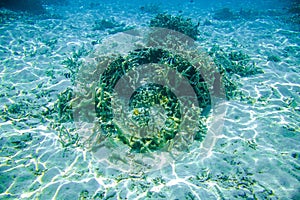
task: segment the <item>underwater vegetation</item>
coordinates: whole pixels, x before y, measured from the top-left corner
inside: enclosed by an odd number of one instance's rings
[[[16,120],[25,116],[26,116],[26,110],[29,106],[25,102],[23,103],[19,102],[21,103],[14,103],[5,105],[4,109],[2,110],[0,110],[0,117],[3,121]]]
[[[232,51],[228,53],[216,46],[208,53],[214,58],[215,65],[216,64],[220,70],[225,69],[226,73],[229,73],[230,75],[231,76],[235,74],[240,76],[242,77],[254,75],[258,73],[262,73],[261,69],[255,66],[255,63],[251,61],[250,56],[249,56],[241,51]]]
[[[95,115],[99,128],[96,130],[101,132],[101,139],[106,138],[117,140],[130,147],[131,151],[143,153],[164,149],[177,137],[181,121],[180,104],[174,93],[169,89],[161,85],[153,83],[149,83],[136,89],[131,96],[129,102],[129,112],[126,117],[134,123],[141,127],[147,127],[150,120],[150,108],[157,105],[162,107],[165,113],[165,117],[164,126],[159,129],[152,130],[146,134],[136,132],[133,134],[129,131],[124,131],[124,126],[129,126],[127,122],[122,125],[115,123],[113,108],[114,89],[118,82],[125,75],[131,71],[137,71],[140,66],[151,64],[162,64],[174,70],[186,78],[197,96],[198,105],[201,111],[197,118],[199,125],[197,131],[192,133],[192,140],[197,140],[201,142],[205,137],[207,128],[203,119],[209,114],[211,99],[209,88],[222,85],[225,99],[230,99],[242,95],[238,91],[237,77],[249,76],[263,72],[251,61],[251,57],[241,51],[226,51],[216,46],[209,51],[208,53],[217,68],[213,70],[206,65],[196,69],[193,64],[181,56],[161,48],[145,47],[131,51],[125,56],[119,56],[108,62],[104,71],[99,74],[95,71],[94,73],[99,75],[95,92],[91,95],[95,111]],[[74,113],[73,101],[71,93],[74,91],[67,89],[60,94],[55,105],[55,109],[57,113],[56,128],[60,133],[61,142],[63,146],[74,145],[78,144],[78,137],[77,133],[72,133],[70,124],[66,126],[62,125],[65,123],[72,123],[72,108]],[[191,19],[187,19],[181,16],[174,16],[167,14],[157,14],[150,22],[150,27],[157,27],[170,29],[180,32],[196,39],[199,33],[198,26],[192,23]],[[79,58],[84,55],[83,50],[79,50],[65,60],[64,63],[69,71],[73,86],[78,72],[82,64]],[[122,26],[123,24],[113,21],[103,19],[98,22],[98,30],[103,30]],[[210,81],[209,85],[203,78],[201,74],[203,71],[207,73]],[[99,136],[92,136],[90,140],[99,140]],[[167,44],[167,36],[161,40]],[[101,141],[90,141],[96,144]],[[214,91],[213,95],[217,95],[218,91]],[[220,73],[222,77],[215,75]]]
[[[199,105],[204,110],[210,103],[210,96],[205,84],[200,84],[205,81],[200,78],[201,74],[192,68],[190,63],[179,56],[165,50],[159,49],[152,48],[148,49],[142,49],[131,52],[125,57],[120,57],[113,61],[102,74],[96,94],[96,113],[100,123],[101,129],[105,135],[110,136],[114,135],[119,140],[130,147],[133,152],[147,152],[163,148],[171,140],[176,136],[180,121],[180,112],[177,111],[180,107],[175,96],[167,89],[158,85],[149,84],[136,90],[132,95],[130,99],[130,109],[134,119],[141,125],[147,125],[149,114],[148,108],[156,104],[161,105],[165,109],[167,116],[166,127],[157,132],[150,134],[148,137],[135,135],[133,138],[131,134],[123,132],[118,126],[112,123],[114,115],[113,114],[111,101],[113,89],[120,78],[127,72],[131,70],[135,70],[138,66],[148,63],[155,63],[166,64],[180,73],[188,79],[196,92]],[[223,75],[222,80],[224,86],[227,99],[233,98],[238,94],[236,91],[238,86],[230,77],[238,70],[234,70],[234,67],[240,67],[250,61],[248,56],[240,52],[236,53],[222,54],[222,59],[219,58],[217,65]],[[57,102],[55,104],[55,109],[58,114],[57,122],[72,122],[72,90],[68,89],[59,95]],[[63,147],[72,144],[76,144],[74,138],[79,139],[76,135],[72,135],[65,126],[57,127],[61,135]],[[206,125],[201,121],[201,126],[198,132],[193,136],[195,140],[201,141],[205,138]],[[249,74],[245,70],[243,75],[249,75],[254,74],[254,71],[248,70]],[[239,64],[233,63],[241,61]],[[80,67],[75,64],[74,66]]]
[[[276,62],[280,62],[281,60],[279,56],[271,55],[269,56],[268,56],[267,60],[270,61]]]
[[[2,94],[1,92],[1,97],[5,99],[6,98],[10,98],[14,101],[4,103],[3,107],[0,110],[0,121],[5,122],[10,121],[15,128],[20,129],[26,128],[30,128],[35,125],[41,123],[45,123],[52,112],[52,109],[47,106],[52,91],[42,89],[43,83],[37,85],[36,87],[29,90],[22,90],[18,89],[11,84],[3,83],[1,85]],[[32,91],[33,95],[30,97],[23,97],[27,94]],[[42,100],[37,102],[33,97]]]
[[[71,103],[70,103],[72,99],[73,95],[73,91],[71,88],[67,88],[66,90],[60,93],[54,107],[58,115],[58,122],[61,123],[73,121],[73,113]]]
[[[80,66],[82,65],[82,61],[80,59],[88,54],[89,53],[82,45],[82,47],[78,49],[73,51],[70,56],[68,56],[64,61],[63,59],[62,63],[69,72],[65,74],[66,78],[70,78],[73,85]]]
[[[73,89],[69,88],[68,87],[65,91],[61,92],[58,96],[58,98],[54,105],[54,107],[51,114],[51,117],[55,119],[55,122],[50,124],[51,128],[58,131],[59,135],[59,140],[63,147],[67,147],[71,145],[76,145],[76,142],[77,144],[79,138],[77,133],[74,133],[75,128],[72,126],[63,126],[60,124],[66,124],[71,123],[71,125],[74,121],[73,114],[73,108],[71,102],[72,102],[73,94]]]
[[[150,22],[150,27],[157,27],[169,29],[182,33],[190,37],[195,40],[196,40],[199,33],[198,26],[199,28],[199,22],[198,24],[194,24],[191,19],[192,18],[186,18],[182,16],[175,16],[168,14],[157,14]]]
[[[145,137],[137,134],[133,135],[122,132],[118,126],[112,123],[113,119],[113,113],[111,103],[111,97],[113,89],[119,80],[129,71],[146,64],[153,63],[165,64],[174,69],[188,79],[195,92],[196,92],[199,105],[204,110],[210,103],[210,98],[208,89],[199,71],[194,68],[188,61],[165,50],[153,48],[142,49],[131,52],[125,58],[121,57],[112,62],[104,72],[100,79],[100,84],[102,87],[97,88],[96,97],[96,109],[97,117],[99,118],[103,132],[107,135],[114,134],[124,143],[131,147],[132,151],[143,152],[147,152],[163,148],[168,141],[174,138],[178,130],[181,116],[180,111],[180,105],[175,95],[169,90],[157,84],[149,84],[136,90],[132,95],[129,106],[130,106],[136,120],[140,123],[145,123],[147,126],[147,115],[150,115],[146,109],[156,104],[160,105],[165,109],[167,117],[164,128],[153,134],[150,134]]]

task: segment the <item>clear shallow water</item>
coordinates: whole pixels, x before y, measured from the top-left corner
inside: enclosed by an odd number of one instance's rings
[[[53,107],[59,93],[72,86],[71,80],[65,77],[68,71],[62,62],[74,52],[82,47],[90,51],[98,48],[94,44],[110,37],[107,30],[94,30],[94,20],[113,17],[115,20],[128,26],[145,27],[156,14],[141,11],[140,7],[148,4],[148,2],[127,3],[121,2],[111,3],[103,1],[98,4],[90,4],[95,2],[77,2],[64,6],[51,5],[45,8],[56,17],[26,16],[16,19],[8,20],[0,25],[1,87],[1,128],[0,197],[4,199],[118,199],[246,199],[298,199],[300,191],[299,176],[299,104],[300,83],[299,78],[299,25],[287,22],[291,14],[286,13],[286,2],[273,3],[265,2],[262,6],[255,2],[223,2],[204,4],[198,1],[178,3],[171,1],[163,4],[159,3],[159,9],[175,15],[180,14],[200,21],[198,43],[206,51],[217,45],[227,51],[236,50],[245,52],[264,73],[238,79],[239,89],[244,95],[243,99],[237,98],[225,101],[226,110],[223,129],[217,133],[217,137],[208,154],[201,156],[197,143],[179,159],[175,160],[170,159],[160,170],[142,171],[138,169],[127,172],[120,166],[127,166],[130,159],[121,161],[117,159],[109,161],[99,160],[94,153],[85,151],[82,147],[62,147],[58,132],[49,125],[55,120],[47,117]],[[237,12],[243,6],[258,12],[250,19],[240,19],[225,21],[213,19],[214,11],[227,6]],[[271,55],[279,56],[280,61],[276,62],[269,59]],[[211,20],[212,25],[203,25],[205,19]]]

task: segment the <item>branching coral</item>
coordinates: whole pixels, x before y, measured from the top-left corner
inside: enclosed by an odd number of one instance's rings
[[[180,123],[181,114],[178,110],[180,106],[175,97],[170,90],[162,88],[155,84],[148,85],[137,90],[133,95],[130,105],[132,106],[133,114],[136,119],[141,118],[147,123],[147,117],[141,109],[142,108],[147,110],[152,104],[158,104],[163,106],[167,116],[165,127],[153,133],[148,133],[151,137],[139,135],[136,133],[132,135],[122,131],[118,125],[113,123],[113,118],[114,118],[111,101],[112,101],[113,89],[121,78],[127,73],[132,70],[136,70],[137,67],[151,63],[164,64],[175,70],[188,80],[196,93],[199,105],[204,111],[210,104],[210,99],[209,92],[204,80],[201,75],[200,71],[183,58],[177,55],[172,55],[172,53],[165,50],[153,48],[146,49],[140,49],[132,52],[125,58],[121,57],[112,62],[103,73],[100,79],[99,88],[97,89],[95,103],[97,116],[101,122],[102,131],[107,135],[113,134],[117,136],[120,140],[131,147],[134,151],[143,152],[164,148],[168,141],[174,138]],[[137,101],[140,100],[143,97],[143,101]],[[154,93],[159,93],[155,95]]]
[[[191,18],[185,18],[182,16],[174,16],[167,14],[157,14],[155,18],[150,21],[150,27],[157,27],[170,29],[184,34],[190,37],[195,40],[196,40],[198,35],[199,35],[199,31],[198,29],[199,23],[195,25],[192,21]]]
[[[223,50],[218,48],[215,48],[211,50],[210,54],[214,59],[215,64],[219,67],[220,70],[224,69],[226,72],[232,75],[236,74],[243,77],[246,76],[254,75],[255,74],[263,72],[260,68],[256,67],[255,63],[251,61],[250,57],[246,54],[240,51],[232,51],[228,53],[224,52]]]
[[[70,71],[65,74],[66,77],[71,79],[72,84],[74,84],[75,79],[78,72],[79,68],[82,64],[81,60],[79,59],[82,58],[84,55],[85,57],[88,53],[88,52],[82,45],[82,47],[78,49],[73,51],[70,56],[66,58],[66,59],[62,61],[62,64]]]

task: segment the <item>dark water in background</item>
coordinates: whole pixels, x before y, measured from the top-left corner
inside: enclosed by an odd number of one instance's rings
[[[231,0],[233,1],[225,0],[212,0],[208,1],[204,0],[189,0],[177,1],[175,0],[167,1],[151,0],[153,1],[139,0],[135,1],[131,0],[125,1],[117,1],[103,0],[95,1],[89,0],[85,1],[83,0],[71,1],[65,0],[61,1],[51,0],[25,0],[21,1],[17,0],[2,0],[0,3],[0,7],[5,7],[10,9],[19,10],[30,10],[34,12],[39,12],[41,8],[40,4],[41,5],[62,5],[66,6],[65,9],[72,8],[73,5],[80,6],[89,6],[93,5],[96,6],[100,4],[109,4],[126,5],[130,4],[139,6],[149,4],[156,4],[164,8],[168,8],[169,5],[173,5],[179,8],[184,5],[190,4],[192,10],[192,6],[197,6],[198,10],[200,8],[206,9],[210,8],[227,7],[233,9],[260,9],[258,10],[267,9],[273,9],[284,8],[292,3],[299,3],[299,0],[267,0],[263,1],[253,0]]]
[[[251,0],[194,0],[154,1],[138,0],[118,1],[104,0],[100,1],[82,0],[67,1],[41,0],[42,4],[34,0],[23,1],[23,6],[11,0],[0,0],[0,6],[17,11],[10,16],[15,20],[0,21],[0,39],[1,99],[0,155],[2,160],[0,164],[0,199],[85,199],[118,199],[124,199],[128,194],[128,199],[269,199],[299,199],[300,190],[299,159],[299,123],[300,87],[299,24],[285,23],[285,19],[290,19],[290,15],[299,15],[299,13],[288,13],[292,5],[299,4],[299,0],[269,0],[265,1]],[[59,144],[58,133],[49,128],[47,117],[23,124],[24,119],[14,120],[15,116],[19,117],[38,116],[30,113],[52,106],[57,99],[57,95],[70,85],[66,69],[62,63],[82,46],[89,50],[93,49],[100,40],[112,35],[104,31],[93,30],[94,22],[98,19],[116,19],[131,25],[148,26],[150,19],[158,13],[143,12],[141,8],[153,4],[159,11],[189,17],[195,22],[200,21],[200,41],[204,49],[209,49],[215,44],[231,50],[235,48],[247,52],[256,63],[267,72],[244,78],[240,87],[248,94],[248,101],[230,101],[224,129],[224,137],[217,143],[212,156],[198,166],[198,161],[202,159],[191,153],[182,162],[174,163],[176,170],[170,167],[157,174],[150,173],[138,178],[131,174],[116,172],[105,165],[98,167],[89,156],[83,157],[80,149],[64,148]],[[248,20],[216,20],[212,18],[216,11],[223,8],[228,8],[235,12],[242,10],[258,12],[258,16]],[[27,106],[14,107],[12,102],[20,103],[29,101]],[[205,19],[213,20],[213,25],[202,25]],[[22,15],[19,10],[35,14]],[[49,97],[45,98],[45,91],[50,91]],[[45,12],[52,15],[45,17]],[[13,114],[5,113],[8,109]],[[40,128],[44,123],[46,128]]]

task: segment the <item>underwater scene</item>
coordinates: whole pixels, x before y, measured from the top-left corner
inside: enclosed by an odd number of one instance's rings
[[[0,0],[0,199],[7,200],[24,199],[33,200],[94,200],[98,199],[193,200],[237,199],[300,200],[300,0],[167,0],[123,0]]]

